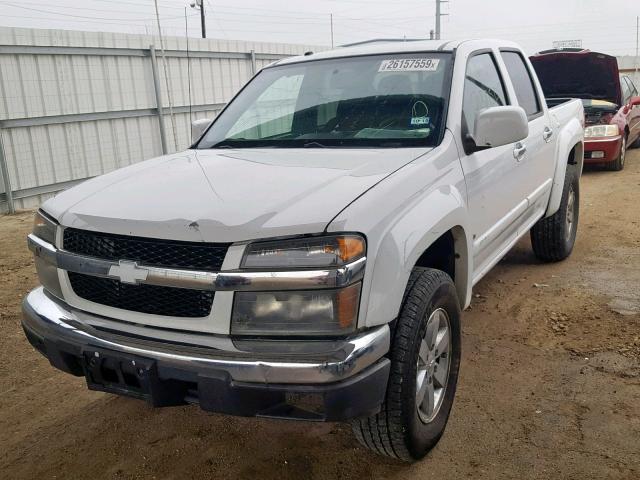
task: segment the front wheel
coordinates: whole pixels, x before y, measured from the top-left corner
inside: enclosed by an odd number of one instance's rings
[[[620,152],[618,156],[615,161],[610,163],[608,166],[609,170],[616,171],[620,171],[624,169],[626,157],[627,144],[627,140],[626,135],[623,135],[621,145]]]
[[[377,453],[409,462],[420,459],[437,444],[444,431],[453,403],[457,382],[461,348],[460,325],[460,309],[455,288],[450,277],[442,271],[417,267],[412,271],[398,319],[391,352],[391,369],[385,401],[379,413],[370,417],[357,419],[352,422],[352,428],[360,443]]]
[[[567,167],[560,206],[557,212],[552,216],[540,219],[533,227],[530,232],[532,246],[535,256],[544,262],[555,262],[565,259],[571,254],[576,239],[579,215],[579,173],[577,165],[568,164]]]

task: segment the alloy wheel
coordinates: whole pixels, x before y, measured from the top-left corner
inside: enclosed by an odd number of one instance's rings
[[[416,405],[418,414],[422,422],[429,423],[436,417],[443,402],[449,377],[450,366],[451,336],[451,330],[449,317],[445,309],[439,308],[432,312],[428,319],[425,334],[421,341],[417,363],[416,384]]]
[[[573,233],[573,229],[575,221],[575,200],[576,196],[574,191],[573,186],[571,186],[568,194],[566,216],[566,225],[565,232],[566,240],[569,241]]]

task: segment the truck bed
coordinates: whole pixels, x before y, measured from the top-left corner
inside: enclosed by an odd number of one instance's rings
[[[553,109],[557,107],[573,100],[573,98],[545,98],[546,101],[549,109]]]
[[[584,108],[581,100],[568,98],[552,98],[547,100],[550,115],[555,119],[557,125],[565,125],[573,118],[579,118],[582,122],[584,118]]]

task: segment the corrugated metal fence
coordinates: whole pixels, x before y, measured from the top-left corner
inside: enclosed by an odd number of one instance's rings
[[[191,103],[192,119],[213,117],[256,71],[277,59],[322,48],[312,46],[189,39],[189,57],[185,38],[169,37],[164,39],[164,55],[159,48],[159,42],[151,36],[50,30],[0,28],[0,177],[0,211],[34,207],[55,193],[85,179],[152,157],[186,148],[190,142],[189,70],[191,74]]]

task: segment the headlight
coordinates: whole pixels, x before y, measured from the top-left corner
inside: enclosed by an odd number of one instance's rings
[[[313,336],[344,335],[353,332],[356,326],[361,284],[357,283],[339,290],[319,290],[280,292],[235,292],[231,330],[232,335],[268,335],[272,336],[287,335]]]
[[[37,211],[34,218],[33,234],[51,244],[55,244],[56,228],[56,223],[45,215],[42,211]]]
[[[335,267],[344,265],[365,256],[366,245],[363,237],[353,234],[316,237],[307,237],[296,239],[277,241],[258,242],[248,245],[242,263],[243,268],[288,268],[311,267]]]
[[[590,126],[585,129],[585,138],[598,137],[610,137],[619,135],[619,129],[617,125],[593,125],[595,126]]]
[[[44,288],[58,298],[63,298],[61,287],[59,280],[57,267],[46,261],[37,255],[35,255],[35,263],[36,269],[40,282]],[[56,231],[57,227],[56,223],[42,212],[37,211],[34,220],[33,234],[48,243],[55,244]]]

